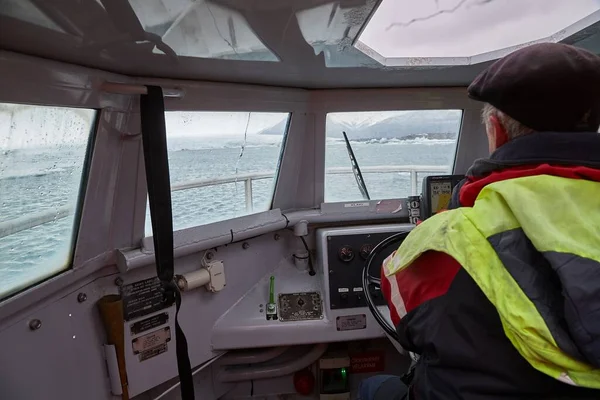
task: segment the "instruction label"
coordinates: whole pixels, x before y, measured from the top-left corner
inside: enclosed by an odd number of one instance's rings
[[[358,314],[360,315],[344,316],[337,317],[336,322],[337,331],[357,330],[366,328],[366,314]]]
[[[170,306],[172,304],[163,303],[163,294],[161,290],[161,284],[158,278],[156,277],[121,286],[121,294],[123,302],[123,308],[124,318],[126,321],[150,314]]]
[[[346,208],[366,207],[369,207],[370,203],[368,202],[357,202],[353,203],[345,203],[344,206]]]
[[[170,327],[165,327],[139,337],[132,340],[132,346],[134,354],[138,354],[154,348],[159,347],[164,345],[171,340]]]
[[[149,359],[158,355],[166,352],[167,350],[167,345],[166,343],[151,349],[144,351],[140,353],[139,358],[140,362]]]
[[[164,324],[168,322],[168,313],[164,312],[134,323],[131,326],[131,334],[135,335],[157,327]]]

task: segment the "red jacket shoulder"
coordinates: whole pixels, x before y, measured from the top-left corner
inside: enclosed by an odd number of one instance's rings
[[[461,266],[455,259],[445,253],[429,251],[422,255],[409,266],[390,277],[385,277],[382,273],[382,291],[388,303],[393,323],[397,325],[404,315],[429,300],[446,294],[456,274]]]

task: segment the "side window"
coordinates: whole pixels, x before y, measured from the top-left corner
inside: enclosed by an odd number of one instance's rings
[[[406,197],[420,192],[422,179],[428,175],[450,173],[454,162],[457,141],[462,119],[462,110],[414,110],[410,111],[356,112],[328,113],[326,120],[326,155],[325,198],[326,202],[351,201],[363,199],[352,171],[350,157],[342,134],[346,132],[371,199],[382,199]]]
[[[271,207],[275,179],[278,168],[289,118],[289,113],[231,112],[166,112],[167,139],[172,196],[173,226],[175,230],[211,223],[266,210]],[[150,214],[147,206],[145,231],[147,236],[152,234]]]
[[[89,139],[95,119],[96,110],[10,104],[0,104],[0,255],[0,299],[45,279],[68,268],[71,263],[77,224],[75,212],[78,200]]]

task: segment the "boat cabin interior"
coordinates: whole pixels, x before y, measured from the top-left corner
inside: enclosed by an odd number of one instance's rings
[[[192,385],[197,399],[355,399],[360,381],[375,374],[405,374],[414,358],[397,344],[378,282],[382,262],[420,220],[445,208],[456,183],[475,160],[489,155],[480,104],[467,97],[466,88],[475,76],[495,60],[533,42],[562,42],[600,53],[600,1],[521,0],[517,8],[511,0],[68,0],[0,0],[0,398],[7,399],[167,400],[181,398],[180,387]],[[191,371],[179,379],[187,357]]]

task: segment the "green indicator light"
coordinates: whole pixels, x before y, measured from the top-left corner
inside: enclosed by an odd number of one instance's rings
[[[274,300],[274,282],[275,278],[276,277],[272,276],[270,278],[270,288],[269,299],[269,303],[275,303]]]
[[[347,375],[347,371],[346,368],[342,368],[341,370],[341,374],[343,379],[346,379]]]

